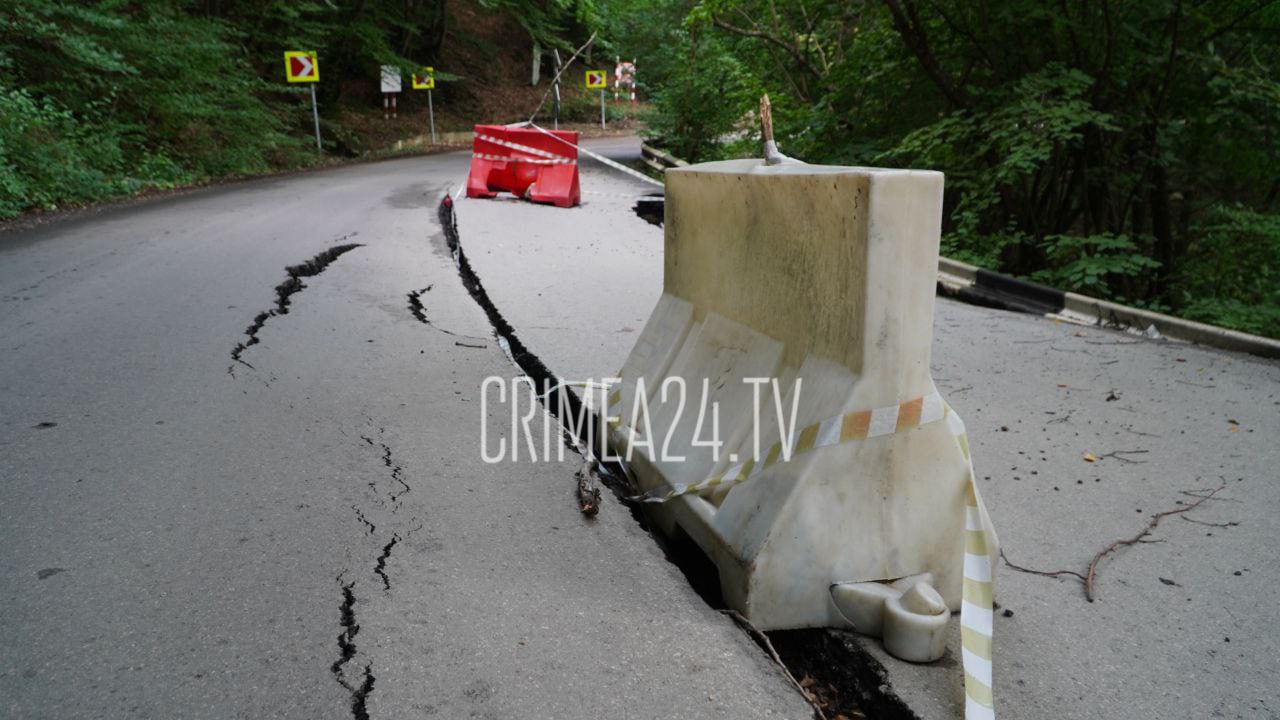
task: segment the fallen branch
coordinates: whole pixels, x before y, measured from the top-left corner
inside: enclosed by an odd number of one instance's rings
[[[598,32],[593,32],[586,42],[577,49],[565,64],[562,65],[559,69],[541,98],[537,106],[530,116],[527,122],[532,123],[536,118],[538,113],[545,103],[548,96],[556,86],[562,74],[569,68],[582,52],[592,45]]]
[[[1069,575],[1079,579],[1082,583],[1086,580],[1085,576],[1077,572],[1069,570],[1064,570],[1046,571],[1029,568],[1015,564],[1008,559],[1003,548],[1000,551],[1000,556],[1007,566],[1014,570],[1021,572],[1040,576],[1057,578],[1065,575]]]
[[[1222,489],[1222,487],[1215,489],[1203,489],[1185,490],[1179,492],[1182,494],[1191,497],[1206,499]],[[1235,498],[1218,497],[1214,499],[1221,501],[1234,502],[1239,503],[1243,501]],[[1226,482],[1225,478],[1220,477],[1223,481],[1223,487],[1225,486]]]
[[[1122,427],[1122,429],[1133,434],[1141,436],[1150,437],[1160,437],[1159,435],[1138,431],[1134,430],[1130,427]]]
[[[1110,457],[1131,464],[1142,464],[1146,461],[1134,460],[1122,456],[1133,454],[1145,454],[1149,452],[1148,450],[1121,450],[1099,455],[1098,459]]]
[[[1193,523],[1210,527],[1226,528],[1240,526],[1240,521],[1232,521],[1219,523],[1209,522],[1188,517],[1184,515],[1181,519]]]
[[[790,671],[766,634],[760,630],[738,611],[731,609],[719,609],[721,613],[729,616],[740,626],[755,638],[762,645],[790,682],[802,695],[813,708],[819,720],[828,720],[816,696],[798,681]]]
[[[1208,500],[1213,498],[1215,494],[1226,487],[1226,482],[1211,490],[1191,504],[1174,509],[1156,513],[1151,516],[1146,526],[1136,535],[1131,538],[1114,541],[1096,554],[1089,564],[1085,580],[1086,597],[1090,603],[1095,601],[1094,583],[1099,563],[1108,555],[1120,548],[1149,541],[1145,540],[1164,517],[1185,513],[1196,508]]]
[[[1099,563],[1108,555],[1122,547],[1138,544],[1153,544],[1165,541],[1161,539],[1152,539],[1148,537],[1164,517],[1189,512],[1210,499],[1226,487],[1225,479],[1223,484],[1210,490],[1198,491],[1208,493],[1203,495],[1195,495],[1192,490],[1180,492],[1198,498],[1195,502],[1178,508],[1157,513],[1151,516],[1146,526],[1136,535],[1131,538],[1114,541],[1093,556],[1085,574],[1070,570],[1058,570],[1046,571],[1017,565],[1008,559],[1003,548],[1000,551],[1000,557],[1008,567],[1016,571],[1039,576],[1055,578],[1070,576],[1079,580],[1084,584],[1086,597],[1089,602],[1094,602],[1096,595],[1094,589]],[[1238,525],[1238,522],[1219,523],[1209,523],[1184,516],[1181,518],[1194,523],[1218,527],[1230,527]]]

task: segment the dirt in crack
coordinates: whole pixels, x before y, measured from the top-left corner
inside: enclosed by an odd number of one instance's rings
[[[376,531],[376,525],[369,520],[359,508],[358,506],[352,504],[352,509],[356,512],[357,519],[365,526],[367,535],[373,535]]]
[[[401,539],[398,534],[393,534],[391,541],[384,546],[381,553],[377,559],[374,572],[380,577],[384,585],[385,590],[390,590],[390,581],[385,571],[387,562],[391,554],[392,550]]]
[[[335,246],[327,249],[301,264],[285,267],[287,279],[275,288],[277,298],[275,307],[262,312],[256,315],[251,325],[245,330],[246,340],[236,345],[231,352],[232,363],[228,368],[228,374],[234,376],[235,365],[240,364],[253,370],[253,366],[242,358],[243,352],[260,341],[258,335],[268,319],[275,316],[288,314],[292,296],[303,290],[306,286],[302,278],[318,276],[340,256],[363,245],[354,243]],[[339,241],[347,239],[356,234],[352,234],[340,237]]]
[[[372,573],[380,579],[385,591],[391,592],[391,581],[388,571],[388,564],[395,549],[423,527],[423,523],[412,516],[406,524],[397,512],[400,508],[399,497],[412,490],[404,479],[404,471],[395,461],[391,447],[380,440],[385,430],[369,418],[370,426],[377,426],[376,441],[372,433],[359,435],[360,440],[378,452],[383,466],[391,470],[390,476],[401,486],[385,496],[391,500],[390,508],[383,495],[379,494],[377,480],[369,482],[373,497],[382,509],[367,508],[368,514],[357,503],[351,506],[367,537],[381,542],[390,526],[399,528],[382,547],[375,559]],[[367,701],[376,685],[371,663],[365,663],[361,674],[351,663],[357,654],[356,639],[361,629],[356,620],[356,581],[344,582],[345,570],[336,577],[343,595],[340,622],[343,630],[338,637],[340,655],[331,668],[335,679],[351,694],[351,713],[356,720],[369,720]],[[379,518],[377,526],[369,517]],[[378,532],[378,526],[383,527],[382,533]],[[416,525],[407,527],[416,520]]]
[[[482,341],[484,338],[458,333],[435,324],[426,314],[426,308],[421,298],[433,289],[434,285],[429,285],[423,289],[411,291],[407,294],[408,302],[408,308],[412,316],[421,323],[435,330],[454,337]]]
[[[421,296],[426,293],[432,290],[433,285],[429,285],[421,290],[415,290],[408,293],[408,306],[411,313],[418,321],[424,324],[431,325],[425,314],[425,307],[421,301]],[[444,333],[449,331],[442,330]]]
[[[405,473],[402,467],[394,462],[392,450],[390,446],[383,442],[374,440],[366,435],[361,435],[360,439],[370,446],[381,449],[381,459],[384,466],[391,470],[390,477],[400,486],[387,494],[387,498],[391,503],[393,511],[400,506],[402,496],[411,492],[412,488],[405,479]],[[376,491],[376,481],[369,481],[368,486]],[[386,504],[379,497],[378,504]]]
[[[355,640],[360,631],[360,625],[356,622],[355,609],[356,600],[354,591],[356,580],[346,583],[342,582],[346,571],[338,575],[336,579],[341,588],[343,600],[340,609],[340,624],[343,630],[337,637],[340,653],[339,659],[331,665],[331,671],[338,683],[351,694],[351,709],[354,720],[369,720],[367,705],[368,696],[372,693],[375,681],[370,664],[365,664],[359,683],[353,682],[348,676],[346,667],[355,656],[357,652]]]

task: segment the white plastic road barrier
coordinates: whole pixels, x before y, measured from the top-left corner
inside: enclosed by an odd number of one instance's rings
[[[664,292],[619,375],[622,383],[596,404],[607,420],[613,450],[625,457],[660,530],[688,535],[716,563],[725,600],[761,629],[841,626],[884,638],[888,652],[917,663],[941,657],[951,611],[961,610],[967,718],[993,718],[991,683],[992,570],[998,553],[996,537],[974,483],[962,422],[937,393],[929,368],[944,177],[938,172],[826,166],[739,160],[668,169],[666,179]],[[709,416],[699,425],[699,405],[719,407],[718,448]],[[687,397],[660,389],[669,378],[682,378]],[[752,386],[748,378],[770,378],[779,388]]]

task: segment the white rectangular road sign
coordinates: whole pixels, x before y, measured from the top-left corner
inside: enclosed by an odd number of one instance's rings
[[[384,93],[398,93],[402,91],[402,81],[400,69],[396,66],[385,65],[381,67],[381,91]]]

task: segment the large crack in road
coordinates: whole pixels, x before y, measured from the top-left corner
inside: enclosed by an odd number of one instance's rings
[[[797,677],[808,677],[821,692],[807,690],[817,718],[828,715],[869,716],[891,720],[919,720],[887,682],[887,672],[877,660],[837,630],[772,631],[760,634],[775,644],[786,668]],[[546,410],[559,421],[568,447],[576,452],[587,446],[588,439],[573,434],[584,409],[581,399],[560,381],[559,377],[522,343],[515,331],[491,299],[462,249],[452,197],[445,196],[438,207],[438,218],[463,286],[485,313],[500,344],[519,369],[541,387],[562,387],[567,392],[543,393],[539,397]],[[651,531],[641,508],[629,499],[635,492],[621,467],[596,462],[603,482],[630,510],[632,516],[661,548],[667,560],[677,567],[708,606],[723,611],[728,609],[721,595],[716,567],[692,541],[679,542],[661,537]],[[604,457],[604,438],[596,438],[596,447],[590,448],[596,458]],[[764,653],[768,650],[752,633],[748,633]],[[588,411],[592,423],[600,420]]]
[[[236,363],[254,370],[252,365],[242,358],[243,353],[250,347],[260,342],[259,333],[271,317],[288,314],[292,296],[298,293],[306,287],[301,278],[318,276],[341,255],[362,246],[356,242],[332,247],[319,253],[312,258],[297,265],[285,267],[287,279],[275,287],[275,292],[277,297],[275,307],[259,313],[245,330],[246,340],[237,344],[231,352],[232,363],[227,372],[234,377]],[[358,233],[352,233],[340,237],[338,241],[349,239]]]
[[[590,416],[580,397],[526,347],[489,296],[461,246],[452,199],[447,194],[438,207],[437,215],[459,276],[467,292],[486,314],[498,343],[511,361],[544,392],[539,396],[544,407],[559,422],[566,446],[575,453],[582,454],[584,447],[592,454],[602,482],[621,500],[636,494],[620,466],[597,460],[607,456],[604,437],[582,437],[579,431],[587,425],[576,419]],[[637,507],[630,503],[633,516],[643,523]]]
[[[371,663],[365,665],[359,683],[353,682],[347,673],[346,667],[357,653],[356,638],[360,631],[360,626],[356,621],[355,609],[356,599],[354,591],[356,584],[355,579],[348,583],[343,583],[344,571],[335,578],[340,585],[343,599],[340,608],[340,623],[342,630],[337,638],[340,653],[339,658],[331,666],[331,671],[338,683],[351,694],[351,712],[355,720],[369,720],[370,716],[367,709],[367,699],[372,692],[375,684]]]
[[[376,430],[377,439],[367,434],[359,435],[360,440],[378,452],[378,460],[381,466],[390,470],[389,477],[399,486],[386,492],[380,491],[377,478],[367,482],[372,500],[381,509],[377,524],[369,517],[376,514],[372,507],[367,514],[357,503],[351,506],[365,536],[376,541],[379,535],[385,538],[386,527],[400,527],[391,532],[390,539],[383,544],[374,559],[371,571],[381,582],[384,592],[391,593],[393,585],[389,567],[393,551],[425,526],[419,518],[412,516],[407,522],[402,520],[398,512],[402,507],[401,497],[411,491],[403,466],[396,461],[392,447],[381,438],[386,428],[378,426]],[[360,631],[360,626],[356,621],[356,580],[344,584],[345,569],[338,577],[343,596],[340,619],[341,631],[338,637],[340,657],[331,667],[335,679],[351,694],[351,709],[354,720],[369,720],[368,701],[376,682],[372,661],[366,662],[360,675],[354,679],[347,673],[347,667],[358,654],[355,640]],[[371,427],[377,425],[372,418],[365,416]],[[380,534],[378,527],[385,528]]]

